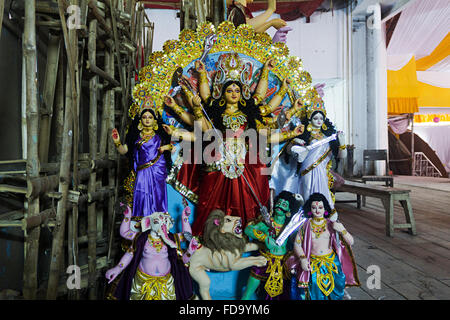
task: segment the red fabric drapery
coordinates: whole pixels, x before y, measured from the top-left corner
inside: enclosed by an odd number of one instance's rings
[[[281,18],[287,21],[292,21],[297,19],[302,16],[309,17],[313,14],[316,9],[325,1],[323,0],[314,0],[302,2],[285,2],[284,4],[282,0],[277,3],[277,9],[276,13],[280,14]],[[148,2],[145,5],[146,8],[169,9],[179,9],[180,4],[180,0],[154,0],[158,3],[152,4]],[[267,3],[253,3],[248,5],[249,9],[253,12],[267,9]],[[163,4],[163,2],[168,4]]]
[[[277,2],[277,8],[276,13],[280,14],[281,18],[286,21],[292,21],[297,19],[302,16],[309,17],[313,14],[316,9],[325,1],[323,0],[313,0],[311,1],[295,3],[290,2],[290,3]],[[263,3],[253,3],[248,5],[252,12],[263,10],[267,9],[267,4]]]

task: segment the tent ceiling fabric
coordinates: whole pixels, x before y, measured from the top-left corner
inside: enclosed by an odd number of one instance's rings
[[[450,29],[450,8],[448,0],[415,0],[415,2],[406,8],[402,13],[391,39],[388,49],[388,55],[400,55],[413,53],[417,59],[430,55],[433,51],[446,36]]]
[[[388,71],[388,97],[398,100],[398,92],[402,92],[401,97],[402,102],[417,100],[418,107],[450,107],[450,60],[449,56],[450,50],[450,0],[413,0],[412,4],[405,8],[401,13],[387,49]],[[408,83],[410,94],[405,94],[405,83]],[[415,72],[411,68],[411,60],[415,60]],[[389,108],[388,112],[394,112],[394,108]],[[411,90],[414,86],[418,90]],[[414,75],[416,84],[413,83]],[[417,108],[413,107],[410,112]],[[403,103],[403,108],[407,105]]]

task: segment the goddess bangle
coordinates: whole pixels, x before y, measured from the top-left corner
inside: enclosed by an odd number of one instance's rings
[[[292,138],[296,136],[296,133],[293,131],[289,131],[291,132],[283,132],[283,136],[284,140],[286,140]]]
[[[254,100],[255,100],[255,104],[257,105],[261,103],[263,99],[259,93],[255,93],[253,96]]]
[[[183,108],[178,105],[175,105],[172,109],[180,116],[185,112]]]
[[[348,232],[347,231],[347,230],[344,229],[341,233],[344,237]]]
[[[284,97],[287,91],[287,88],[285,87],[281,87],[280,90],[275,94],[281,97],[282,98]]]
[[[122,145],[120,141],[117,141],[119,142],[114,141],[115,147],[117,148],[121,146]]]
[[[264,116],[270,113],[270,105],[268,104],[260,107],[260,112],[262,116]]]
[[[200,76],[199,79],[200,77],[199,81],[200,79],[200,83],[208,83],[208,80],[206,71],[201,71],[203,72],[199,72]]]
[[[182,86],[183,91],[186,96],[189,100],[192,100],[192,98],[194,94],[188,89],[184,86]]]
[[[196,119],[199,119],[203,117],[203,113],[201,108],[199,107],[194,107],[193,110],[194,114]]]
[[[299,256],[299,259],[306,259],[307,258],[306,255],[303,255]]]
[[[346,149],[346,145],[340,145],[339,148],[341,150],[345,150]]]
[[[263,70],[259,80],[261,81],[262,80],[266,80],[266,81],[268,80],[268,76],[269,70],[267,68],[263,68]]]

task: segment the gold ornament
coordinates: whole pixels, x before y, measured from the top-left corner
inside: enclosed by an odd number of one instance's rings
[[[315,220],[313,219],[311,222],[311,229],[317,238],[319,238],[321,234],[325,232],[326,230],[326,220],[322,218],[323,222],[320,224],[319,225],[314,223]]]
[[[240,111],[237,111],[230,115],[226,114],[223,114],[223,125],[227,128],[232,129],[230,130],[236,131],[245,123],[247,119],[245,115]]]
[[[161,239],[154,239],[149,233],[148,238],[149,242],[151,246],[155,248],[158,253],[160,252],[163,246],[163,243]]]

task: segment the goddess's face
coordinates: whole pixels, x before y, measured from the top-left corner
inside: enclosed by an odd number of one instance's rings
[[[325,211],[324,205],[322,201],[313,201],[311,204],[311,212],[314,218],[323,218]]]
[[[324,122],[324,118],[322,114],[320,113],[316,113],[311,119],[311,123],[314,128],[320,128]]]
[[[152,127],[155,125],[155,121],[156,121],[152,113],[148,111],[144,113],[141,118],[142,125],[145,127]]]
[[[239,86],[233,83],[226,88],[224,94],[225,101],[229,104],[234,104],[238,103],[241,97],[241,91]]]

